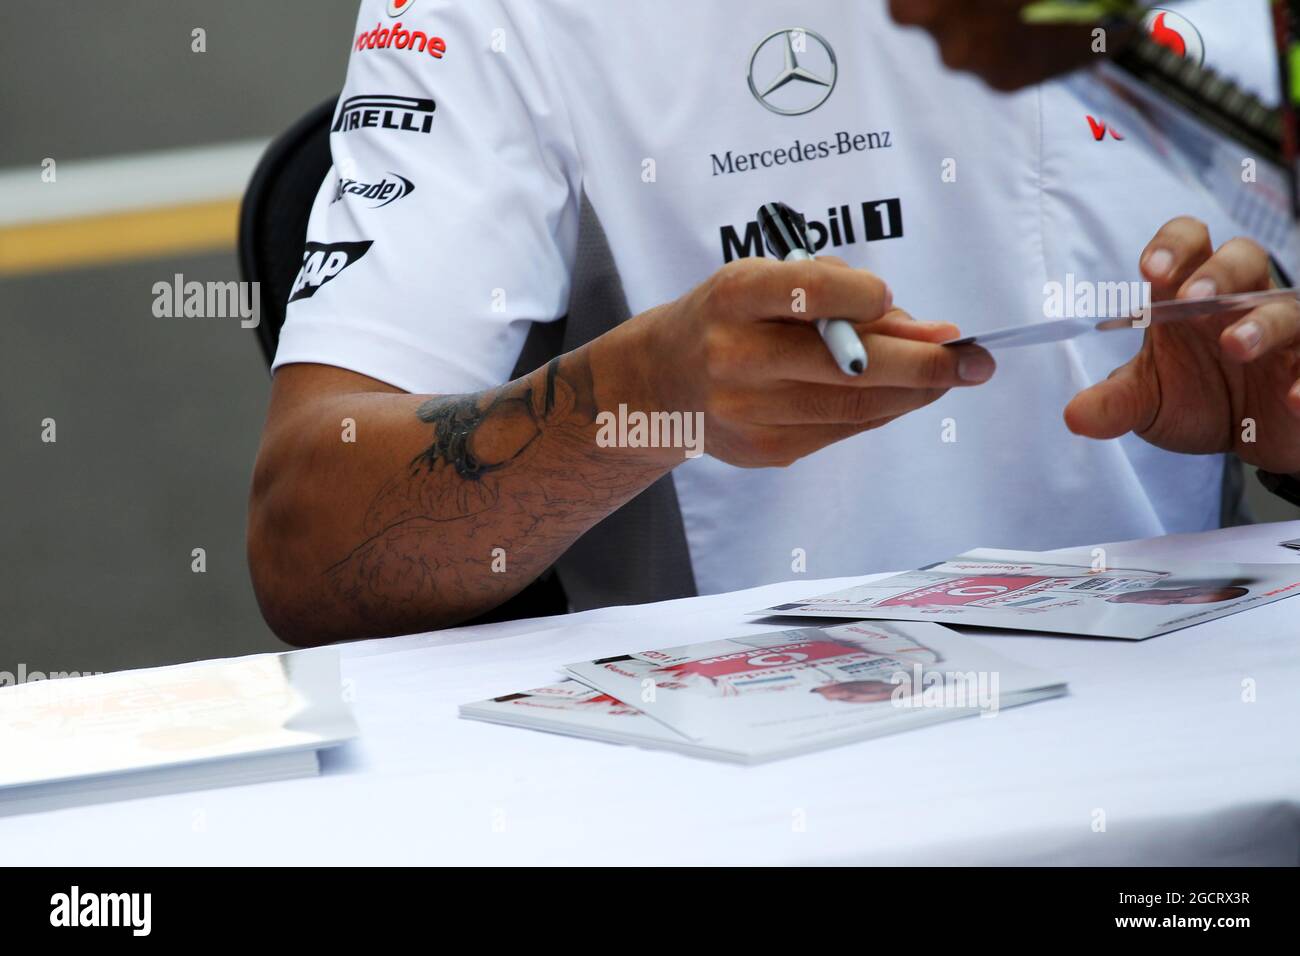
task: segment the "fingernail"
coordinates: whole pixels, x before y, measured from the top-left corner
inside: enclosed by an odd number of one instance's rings
[[[1213,278],[1208,277],[1204,277],[1197,280],[1190,285],[1182,297],[1192,299],[1207,298],[1215,296],[1218,290],[1217,283]]]
[[[1263,339],[1263,329],[1256,321],[1246,321],[1233,330],[1232,335],[1248,354],[1253,352]]]
[[[962,381],[970,383],[981,383],[991,378],[996,368],[994,360],[986,351],[971,351],[965,353],[959,358],[958,367],[958,375]]]
[[[1166,249],[1155,249],[1148,257],[1146,263],[1147,273],[1153,277],[1160,277],[1168,275],[1174,265],[1174,257],[1172,252]]]
[[[893,308],[893,295],[892,290],[888,287],[885,288],[884,298],[883,311],[887,313]]]

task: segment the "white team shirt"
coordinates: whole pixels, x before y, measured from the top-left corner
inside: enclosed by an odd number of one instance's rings
[[[1205,193],[1168,174],[1159,159],[1127,140],[1096,138],[1086,108],[1060,83],[1002,95],[943,67],[927,34],[894,26],[882,2],[506,0],[365,0],[330,145],[335,167],[320,188],[275,365],[311,361],[351,369],[414,393],[459,393],[494,387],[508,380],[531,323],[558,319],[566,310],[583,192],[601,219],[633,314],[674,299],[737,255],[761,252],[753,219],[761,203],[780,199],[805,212],[827,251],[883,276],[899,305],[919,318],[954,321],[967,333],[1042,319],[1047,281],[1139,281],[1138,255],[1160,225],[1179,214],[1205,219],[1218,245],[1238,232]],[[1043,549],[1217,527],[1223,460],[1165,453],[1132,436],[1106,443],[1073,437],[1060,419],[1068,399],[1134,355],[1141,333],[1119,332],[999,354],[999,374],[983,387],[954,390],[933,405],[776,471],[737,469],[707,456],[686,461],[672,473],[696,586],[708,594],[790,578],[798,555],[813,578],[913,567],[977,547]],[[1265,3],[1188,4],[1212,61],[1219,35],[1260,51],[1253,63],[1272,63]],[[798,64],[824,83],[793,82],[768,94],[790,38],[799,42]]]

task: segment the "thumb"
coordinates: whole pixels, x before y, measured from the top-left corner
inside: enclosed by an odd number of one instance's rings
[[[1158,407],[1158,393],[1147,384],[1139,369],[1139,356],[1113,372],[1109,378],[1078,393],[1064,410],[1064,421],[1072,433],[1095,439],[1113,439],[1132,432],[1143,432],[1153,423]]]

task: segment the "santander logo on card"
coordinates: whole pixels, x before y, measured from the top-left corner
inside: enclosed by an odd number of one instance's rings
[[[1191,59],[1199,65],[1203,64],[1205,59],[1205,46],[1201,34],[1186,16],[1175,11],[1162,8],[1153,8],[1144,16],[1143,25],[1155,42],[1171,50],[1181,57]]]

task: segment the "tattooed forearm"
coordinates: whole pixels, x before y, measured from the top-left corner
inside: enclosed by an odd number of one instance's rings
[[[434,427],[436,437],[432,444],[412,461],[412,477],[417,476],[420,471],[433,472],[439,463],[451,465],[462,479],[477,480],[515,461],[541,434],[539,426],[530,409],[531,391],[520,398],[498,397],[492,400],[486,409],[480,409],[477,398],[452,399],[434,398],[424,403],[417,411],[417,418]],[[523,441],[518,448],[508,449],[507,457],[499,461],[483,460],[472,447],[474,438],[483,424],[495,418],[500,425],[510,422],[516,437]]]
[[[474,480],[507,466],[518,459],[541,436],[543,427],[557,420],[557,395],[562,401],[559,412],[566,415],[575,405],[574,381],[559,381],[561,359],[556,358],[545,367],[544,394],[540,403],[535,399],[533,385],[526,384],[511,391],[504,389],[469,397],[439,397],[428,400],[417,411],[417,418],[435,428],[434,442],[412,462],[413,474],[422,467],[431,473],[439,463],[451,465],[462,479]],[[590,391],[589,371],[586,381],[576,383]],[[582,369],[570,369],[568,374],[580,378]],[[483,425],[491,422],[492,433],[484,432]]]
[[[521,380],[475,395],[430,398],[417,408],[416,418],[431,430],[425,447],[378,491],[364,515],[360,542],[326,571],[331,592],[374,629],[388,633],[444,623],[445,611],[462,618],[497,605],[541,573],[586,529],[640,491],[667,469],[595,443],[596,403],[591,369],[584,350],[561,357]]]

